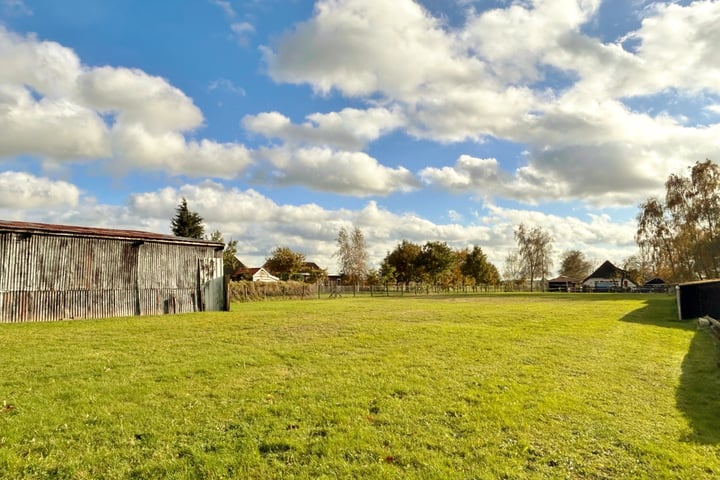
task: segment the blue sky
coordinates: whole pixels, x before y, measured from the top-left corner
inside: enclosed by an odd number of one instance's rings
[[[456,248],[479,244],[498,268],[514,245],[513,230],[520,222],[540,226],[552,233],[556,255],[567,249],[581,249],[596,265],[607,259],[617,263],[637,252],[633,239],[638,204],[651,195],[661,195],[665,179],[698,161],[720,158],[720,60],[715,51],[720,41],[720,1],[672,2],[609,0],[502,1],[440,0],[190,0],[186,1],[0,0],[0,218],[18,220],[139,229],[166,233],[175,207],[183,195],[211,229],[239,241],[241,260],[259,266],[274,247],[287,245],[334,272],[334,240],[340,227],[358,226],[366,235],[374,265],[400,241],[444,240]]]

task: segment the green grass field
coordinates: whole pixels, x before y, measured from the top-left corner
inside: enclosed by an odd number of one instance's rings
[[[550,295],[497,294],[421,298],[346,298],[233,305],[233,312],[0,326],[0,478],[143,478],[445,478],[698,479],[720,477],[720,372],[716,347],[708,332],[697,331],[694,322],[676,322],[674,298],[661,295]]]

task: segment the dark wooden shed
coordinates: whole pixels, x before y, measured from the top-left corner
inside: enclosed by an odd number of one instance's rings
[[[223,243],[137,231],[6,221],[0,220],[0,322],[50,321],[68,319],[145,315],[228,309],[223,276]]]
[[[569,292],[574,290],[583,282],[579,279],[571,277],[561,275],[553,279],[548,280],[548,291],[553,292]]]
[[[685,283],[677,286],[677,295],[678,315],[679,319],[689,319],[698,318],[705,315],[708,315],[716,319],[720,319],[720,279],[709,280]]]

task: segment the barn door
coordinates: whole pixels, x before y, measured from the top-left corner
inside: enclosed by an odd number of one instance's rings
[[[225,302],[223,279],[223,258],[199,258],[199,288],[201,296],[200,310],[207,311],[219,311],[224,310]]]

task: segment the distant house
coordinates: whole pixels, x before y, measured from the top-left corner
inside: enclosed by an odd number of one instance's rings
[[[586,278],[582,282],[584,288],[593,291],[613,291],[636,288],[637,286],[630,278],[630,273],[616,266],[609,261],[605,261],[601,266]]]
[[[318,271],[322,269],[314,262],[304,262],[302,270],[305,271]]]
[[[342,278],[340,274],[328,274],[327,277],[327,284],[329,285],[333,285],[338,286],[336,285],[341,285],[342,281]]]
[[[242,280],[262,282],[275,282],[280,281],[279,276],[273,275],[266,265],[259,267],[246,267],[241,261],[241,266],[234,271],[230,276],[231,280],[236,281]],[[322,269],[314,262],[305,262],[299,272],[293,276],[292,280],[299,280],[309,282],[313,282],[319,279],[323,279],[326,275],[326,271]],[[284,272],[274,272],[282,275]]]
[[[321,279],[327,275],[326,271],[318,266],[315,262],[304,262],[303,266],[299,273],[303,277],[303,281],[308,282],[313,282],[319,279]]]
[[[250,280],[256,282],[263,282],[270,283],[279,281],[278,277],[274,276],[262,267],[248,268],[243,266],[235,270],[231,276],[231,279],[235,281],[244,280]]]
[[[565,292],[572,291],[577,288],[582,284],[582,280],[562,275],[548,281],[548,291]]]

